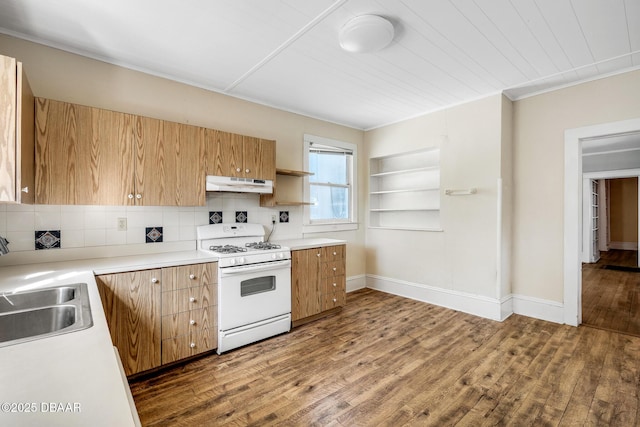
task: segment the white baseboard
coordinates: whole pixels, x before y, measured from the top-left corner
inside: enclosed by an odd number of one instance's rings
[[[565,324],[564,317],[564,306],[562,303],[521,295],[511,295],[513,313],[525,316],[561,324]]]
[[[392,294],[409,298],[452,309],[478,316],[494,320],[500,321],[504,320],[501,310],[501,304],[497,299],[476,295],[415,283],[384,277],[373,275],[366,275],[366,281],[367,287],[373,289]]]
[[[613,241],[609,243],[609,249],[626,250],[638,250],[638,243],[636,242],[613,242]]]
[[[361,289],[366,288],[366,277],[363,273],[362,275],[347,277],[346,282],[346,293]]]
[[[366,275],[366,286],[369,288],[396,295],[456,310],[492,320],[503,321],[513,313],[556,323],[564,324],[564,307],[562,303],[520,295],[509,295],[500,300],[492,298],[441,288],[384,277],[373,275]]]

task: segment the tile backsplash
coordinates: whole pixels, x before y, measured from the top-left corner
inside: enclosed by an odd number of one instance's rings
[[[196,227],[221,219],[223,223],[231,223],[244,220],[265,225],[267,235],[270,229],[272,215],[283,216],[277,209],[259,207],[259,196],[255,194],[208,193],[206,206],[200,207],[79,206],[73,205],[0,205],[0,235],[8,239],[10,252],[42,251],[51,248],[61,249],[78,248],[97,248],[110,246],[144,244],[150,240],[149,231],[156,229],[150,236],[156,238],[155,244],[146,246],[155,246],[175,242],[186,242],[193,241],[195,249]],[[278,224],[270,240],[298,238],[302,237],[302,208],[293,207],[288,212],[288,222]],[[124,232],[118,229],[119,219],[126,219],[127,228]],[[161,240],[157,233],[161,233]]]

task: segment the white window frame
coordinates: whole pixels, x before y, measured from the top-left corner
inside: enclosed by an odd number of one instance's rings
[[[357,145],[351,143],[308,134],[304,134],[304,139],[303,162],[304,170],[309,170],[309,150],[312,143],[336,147],[352,151],[352,159],[351,182],[349,206],[350,219],[346,220],[335,220],[323,222],[311,221],[310,214],[310,206],[304,206],[303,223],[303,233],[308,233],[338,231],[355,230],[358,228],[358,221],[357,200],[358,196],[357,185],[357,179],[358,175],[357,166],[358,160]],[[310,200],[310,181],[309,177],[304,177],[304,200]]]

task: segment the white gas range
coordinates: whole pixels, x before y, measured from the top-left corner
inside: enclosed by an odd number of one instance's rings
[[[238,223],[234,224],[213,224],[197,227],[198,249],[218,256],[218,354],[266,338],[289,331],[291,326],[291,253],[289,248],[264,242],[265,228],[259,224]]]

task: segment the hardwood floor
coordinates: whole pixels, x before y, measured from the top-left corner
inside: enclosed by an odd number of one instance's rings
[[[596,327],[640,336],[640,272],[615,270],[604,268],[608,266],[629,267],[637,267],[637,251],[617,250],[612,250],[601,253],[601,258],[596,264],[583,264],[582,300],[583,324]]]
[[[587,327],[572,327],[514,315],[502,323],[367,289],[349,293],[347,305],[341,313],[300,327],[286,334],[218,356],[209,356],[130,384],[143,426],[266,426],[270,425],[295,426],[474,426],[495,425],[526,426],[639,425],[640,355],[640,338]]]

